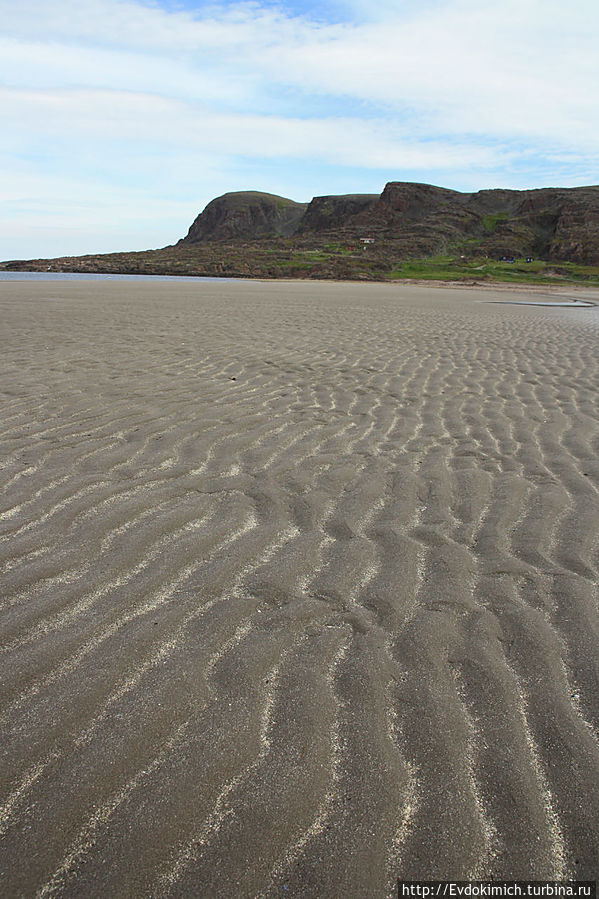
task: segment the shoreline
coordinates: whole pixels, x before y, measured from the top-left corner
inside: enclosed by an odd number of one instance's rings
[[[210,282],[282,284],[305,283],[317,285],[324,284],[338,284],[352,286],[383,285],[393,287],[411,286],[463,290],[504,291],[523,291],[540,294],[554,295],[561,291],[578,293],[591,291],[596,293],[599,303],[599,285],[585,285],[578,282],[561,282],[557,284],[533,284],[525,282],[486,281],[482,282],[467,280],[406,279],[370,279],[298,278],[230,277],[214,275],[145,274],[117,272],[44,272],[37,270],[14,271],[0,268],[0,282],[31,283],[39,283],[44,281],[44,275],[57,276],[47,278],[47,282],[60,282],[63,275],[75,275],[78,281],[128,280],[133,279],[130,283],[161,281],[206,283]],[[32,274],[41,276],[34,279],[1,278],[3,271],[11,275]],[[72,280],[65,276],[64,281]]]

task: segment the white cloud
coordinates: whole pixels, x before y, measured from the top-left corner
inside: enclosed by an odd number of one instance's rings
[[[207,105],[167,99],[150,94],[81,90],[59,91],[3,90],[0,94],[5,123],[43,130],[46,135],[61,140],[67,132],[71,141],[124,141],[130,144],[132,157],[148,146],[195,148],[198,153],[238,155],[246,157],[320,160],[350,166],[390,170],[394,168],[450,169],[456,166],[492,166],[505,159],[505,149],[444,141],[426,142],[414,140],[400,124],[381,118],[357,120],[347,117],[291,118],[282,116],[219,112]]]
[[[250,98],[250,83],[229,73],[217,78],[209,66],[196,67],[182,59],[116,48],[75,46],[65,46],[57,42],[5,39],[0,39],[0,71],[3,84],[18,87],[63,89],[73,87],[95,89],[102,88],[117,91],[136,91],[163,96],[180,96],[201,98],[214,103],[236,105]]]
[[[457,0],[425,4],[418,15],[412,5],[375,2],[376,21],[363,24],[319,24],[249,4],[230,4],[202,19],[187,12],[170,12],[126,0],[59,0],[53,4],[31,0],[18,5],[0,1],[5,36],[0,55],[4,83],[20,86],[107,88],[239,106],[250,103],[265,108],[271,100],[279,109],[287,101],[300,107],[315,95],[337,104],[356,100],[384,106],[398,114],[407,108],[418,111],[434,130],[436,116],[447,133],[495,134],[544,138],[551,133],[568,143],[561,129],[574,127],[599,143],[592,86],[599,81],[599,56],[595,50],[599,12],[585,0],[566,12],[557,0],[504,0],[500,3]],[[291,101],[281,95],[281,86],[294,91]]]

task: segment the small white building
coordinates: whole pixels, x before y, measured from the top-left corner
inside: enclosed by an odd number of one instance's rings
[[[371,237],[364,237],[359,239],[364,246],[371,244],[375,242],[375,238]]]

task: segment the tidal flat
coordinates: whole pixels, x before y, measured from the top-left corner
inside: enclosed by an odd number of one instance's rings
[[[169,897],[394,897],[397,879],[596,879],[599,872],[599,308],[527,306],[521,300],[564,301],[560,292],[315,282],[6,282],[1,282],[0,467],[0,880],[4,896]],[[599,290],[572,292],[579,301],[599,302]]]

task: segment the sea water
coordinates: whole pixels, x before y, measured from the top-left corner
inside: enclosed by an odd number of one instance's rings
[[[136,281],[155,281],[159,280],[166,281],[194,281],[198,282],[245,281],[249,279],[193,276],[161,275],[150,275],[114,274],[54,272],[30,271],[0,271],[0,281],[63,281],[67,280],[82,281],[115,280]]]

